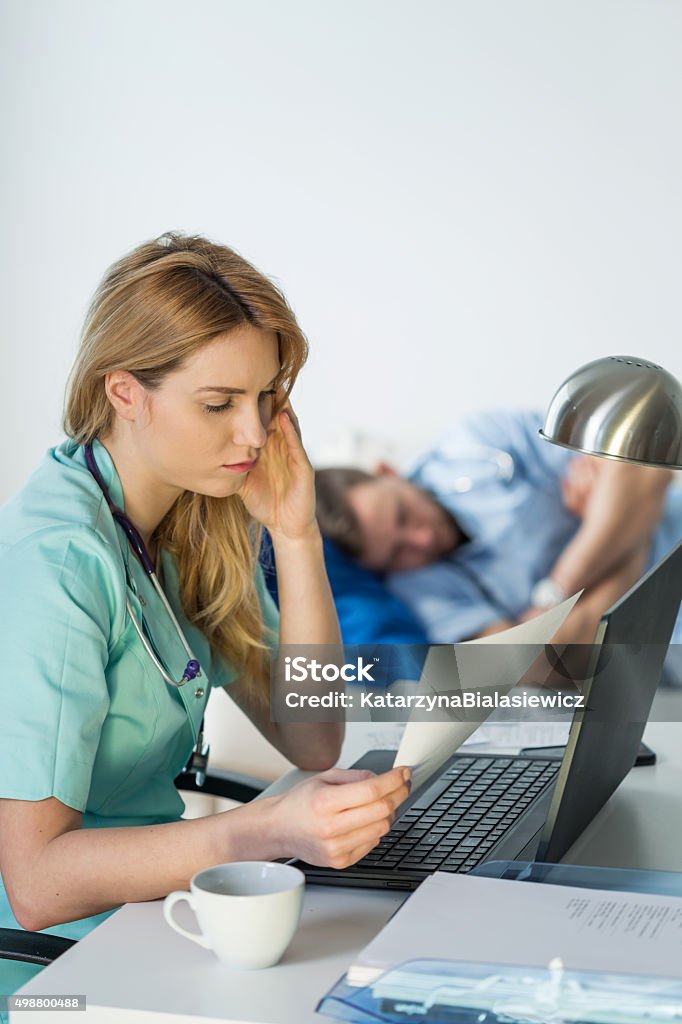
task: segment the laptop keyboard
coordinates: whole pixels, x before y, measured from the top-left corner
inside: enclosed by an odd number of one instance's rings
[[[373,850],[356,864],[355,868],[425,870],[468,871],[482,860],[557,775],[560,761],[495,757],[461,757],[436,782],[436,792],[431,786],[420,800],[401,816]]]

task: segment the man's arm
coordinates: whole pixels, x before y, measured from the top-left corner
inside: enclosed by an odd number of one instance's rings
[[[552,647],[560,654],[564,669],[581,689],[581,681],[585,679],[590,659],[591,647],[595,640],[598,624],[602,614],[632,586],[636,583],[644,571],[648,555],[648,543],[636,548],[622,560],[617,568],[612,570],[596,584],[586,590],[556,634],[552,638]],[[537,658],[522,682],[529,683],[540,683],[545,687],[561,689],[566,686],[566,675],[557,672],[554,665],[548,661],[545,652]]]
[[[565,505],[582,519],[581,527],[554,564],[549,576],[568,596],[580,589],[588,589],[608,577],[639,548],[650,543],[652,534],[661,517],[666,491],[672,477],[671,471],[597,458],[588,457],[576,460],[571,466],[563,491]]]

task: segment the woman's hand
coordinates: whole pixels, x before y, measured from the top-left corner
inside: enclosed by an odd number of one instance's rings
[[[272,834],[277,836],[278,856],[295,856],[311,864],[341,869],[356,862],[369,852],[390,829],[397,809],[409,795],[411,772],[409,767],[398,767],[379,776],[369,771],[333,768],[301,783],[276,800],[272,821]]]
[[[268,429],[268,438],[259,455],[256,466],[246,475],[244,483],[238,492],[250,514],[269,530],[274,540],[278,533],[288,539],[298,539],[317,532],[315,511],[314,472],[302,444],[297,420],[288,401],[283,409],[274,417]]]

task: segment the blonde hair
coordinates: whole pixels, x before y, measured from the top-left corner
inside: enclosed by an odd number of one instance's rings
[[[276,382],[283,404],[307,356],[307,342],[284,296],[270,281],[233,250],[200,237],[169,233],[139,246],[110,267],[95,294],[85,320],[79,350],[68,381],[63,421],[65,433],[81,446],[109,432],[115,415],[105,391],[105,374],[126,369],[149,391],[158,388],[166,375],[179,368],[188,357],[217,336],[246,324],[277,332],[281,369]],[[260,604],[254,580],[261,532],[237,495],[216,498],[186,491],[178,498],[155,531],[152,539],[174,554],[178,572],[181,604],[187,619],[203,631],[213,649],[223,655],[243,676],[250,696],[265,699],[268,674],[268,660]]]

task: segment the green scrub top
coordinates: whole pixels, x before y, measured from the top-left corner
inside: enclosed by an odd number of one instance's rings
[[[158,824],[180,820],[185,805],[173,782],[191,754],[211,687],[232,683],[239,673],[220,656],[213,654],[205,635],[185,618],[180,604],[176,565],[168,550],[160,553],[160,582],[202,671],[200,676],[178,688],[167,685],[144,647],[126,610],[126,598],[162,665],[172,678],[181,679],[188,657],[170,618],[85,463],[84,450],[70,439],[49,451],[21,491],[0,509],[0,640],[5,669],[2,678],[2,742],[0,746],[0,797],[37,801],[52,796],[81,812],[83,828]],[[122,486],[106,447],[94,440],[93,453],[114,505],[124,508]],[[279,631],[278,613],[258,566],[256,580],[267,638],[273,643]],[[14,992],[37,969],[0,960],[0,993]],[[52,928],[45,931],[79,939],[111,912]],[[0,885],[0,927],[18,927],[4,890]]]

